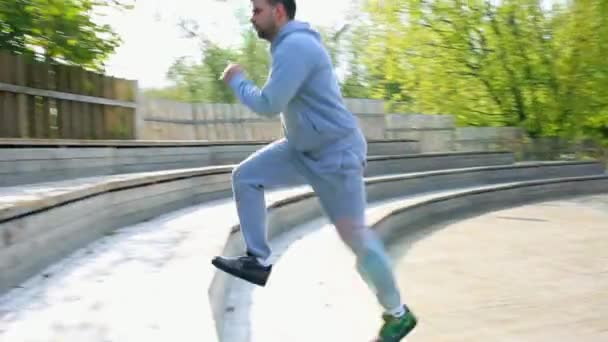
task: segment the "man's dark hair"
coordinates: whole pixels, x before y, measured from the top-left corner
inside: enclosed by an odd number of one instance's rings
[[[296,10],[296,5],[295,0],[268,0],[268,1],[271,5],[275,6],[279,4],[283,4],[286,10],[288,16],[291,21],[295,18]]]

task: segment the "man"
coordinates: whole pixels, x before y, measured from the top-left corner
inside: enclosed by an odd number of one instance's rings
[[[266,236],[266,210],[263,191],[276,187],[310,184],[316,193],[323,209],[338,232],[341,239],[356,254],[357,270],[377,295],[377,299],[384,309],[384,324],[381,328],[377,341],[399,341],[413,329],[417,322],[416,318],[402,302],[384,246],[365,222],[366,195],[363,174],[366,163],[367,146],[365,138],[354,116],[345,107],[331,60],[318,34],[306,23],[295,20],[296,5],[294,0],[252,0],[253,10],[251,21],[259,36],[271,43],[272,66],[267,82],[261,90],[246,78],[239,65],[231,64],[227,66],[221,78],[231,87],[241,102],[260,115],[271,117],[280,114],[285,137],[272,143],[253,154],[237,166],[233,172],[233,190],[242,232],[247,250],[244,256],[232,257],[215,257],[212,262],[216,267],[230,274],[261,286],[265,286],[273,266],[268,262],[271,252]]]

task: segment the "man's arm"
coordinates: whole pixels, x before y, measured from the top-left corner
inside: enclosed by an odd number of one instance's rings
[[[245,79],[243,72],[238,72],[230,79],[229,84],[240,101],[254,112],[264,116],[272,117],[285,110],[288,103],[294,96],[315,66],[315,61],[312,57],[314,49],[310,44],[306,44],[308,37],[304,38],[289,37],[279,46],[273,57],[272,67],[270,73],[269,78],[263,88],[259,89],[252,81]]]

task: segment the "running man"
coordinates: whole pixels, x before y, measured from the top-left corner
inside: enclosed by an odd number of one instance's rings
[[[236,257],[215,257],[211,264],[230,274],[260,286],[265,286],[272,269],[269,259],[271,251],[267,238],[265,190],[280,187],[309,184],[317,194],[324,212],[335,227],[341,239],[355,255],[357,270],[375,294],[384,311],[382,315],[384,322],[375,341],[388,342],[399,341],[417,325],[417,319],[403,302],[383,243],[365,223],[366,196],[364,169],[366,165],[367,143],[355,117],[345,106],[331,59],[318,34],[308,23],[295,20],[296,5],[294,0],[251,0],[253,10],[251,21],[260,38],[269,41],[272,63],[268,80],[261,90],[247,78],[239,65],[229,63],[221,77],[243,104],[259,115],[270,117],[280,115],[285,136],[254,153],[235,168],[232,175],[233,192],[246,249],[243,255]]]

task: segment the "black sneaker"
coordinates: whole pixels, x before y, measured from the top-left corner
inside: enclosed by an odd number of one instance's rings
[[[244,256],[228,257],[217,256],[212,260],[212,264],[219,269],[234,276],[260,286],[265,286],[272,269],[272,265],[268,266],[265,266],[259,263],[256,257],[250,254]]]

